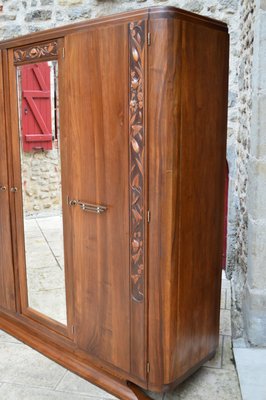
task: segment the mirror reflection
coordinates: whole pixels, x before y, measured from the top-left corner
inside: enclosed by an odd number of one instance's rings
[[[19,120],[22,184],[26,269],[29,307],[66,325],[66,306],[64,260],[61,182],[60,139],[59,119],[58,114],[59,110],[58,87],[58,69],[57,60],[26,65],[17,67],[17,76],[19,107]]]

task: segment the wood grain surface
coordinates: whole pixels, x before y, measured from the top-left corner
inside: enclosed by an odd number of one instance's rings
[[[68,151],[67,160],[69,198],[89,203],[107,206],[107,211],[100,215],[82,211],[79,206],[72,207],[72,244],[74,279],[75,329],[75,339],[79,347],[103,361],[123,370],[131,374],[131,313],[130,309],[131,297],[129,252],[129,172],[128,99],[128,58],[128,41],[119,39],[128,35],[128,25],[124,24],[70,35],[65,38],[65,59],[62,69],[65,85],[60,87],[60,96],[69,100],[61,104],[62,116],[62,129]],[[138,378],[145,380],[144,360],[146,347],[142,345],[137,371]],[[137,326],[132,329],[139,336],[145,321],[140,319]]]
[[[7,167],[7,154],[5,114],[4,97],[2,62],[2,53],[0,50],[0,122],[1,120],[0,131],[0,187],[5,188],[5,190],[0,190],[0,307],[12,311],[16,311],[15,294],[15,289],[13,267],[11,232],[10,218],[9,199],[9,181]]]
[[[153,390],[160,390],[178,381],[216,349],[218,342],[220,289],[221,279],[221,261],[223,234],[223,205],[224,197],[227,102],[228,50],[228,37],[226,33],[188,22],[162,19],[150,21],[150,30],[153,44],[149,49],[149,105],[148,114],[149,136],[149,193],[151,217],[149,236],[149,358],[150,363],[149,388]]]

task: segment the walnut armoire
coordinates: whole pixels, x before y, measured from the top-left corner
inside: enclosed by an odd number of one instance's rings
[[[218,345],[222,250],[227,110],[228,64],[228,31],[224,23],[171,7],[154,7],[129,12],[35,33],[0,43],[0,269],[0,328],[11,334],[67,368],[122,399],[147,399],[141,388],[159,392],[172,389],[214,355]],[[60,117],[56,127],[60,130],[61,173],[67,322],[63,323],[35,309],[29,302],[25,250],[23,206],[23,187],[20,140],[21,121],[19,108],[18,69],[44,63],[57,62],[57,73]],[[38,97],[45,97],[45,89],[35,89],[27,93],[29,106],[23,113],[34,112]],[[40,143],[51,140],[51,134],[44,129],[28,134],[30,140]],[[50,152],[41,146],[32,151]]]

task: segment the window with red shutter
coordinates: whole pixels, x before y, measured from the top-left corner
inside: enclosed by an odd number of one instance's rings
[[[28,152],[39,149],[48,150],[52,150],[52,129],[51,106],[50,79],[50,67],[47,61],[42,63],[27,65],[21,67],[22,107],[21,114],[22,118],[21,118],[23,141],[23,151]]]

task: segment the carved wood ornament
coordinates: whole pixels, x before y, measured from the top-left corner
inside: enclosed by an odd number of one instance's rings
[[[145,21],[140,21],[129,24],[129,71],[130,77],[129,132],[130,152],[129,150],[130,160],[130,232],[131,284],[131,295],[133,300],[141,303],[144,299],[144,225],[144,141],[144,73],[145,29]]]
[[[58,45],[57,41],[51,41],[53,42],[26,47],[14,49],[14,64],[18,64],[18,63],[42,60],[49,59],[58,55]]]

